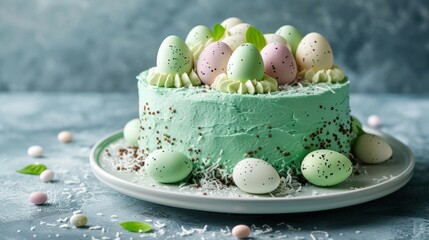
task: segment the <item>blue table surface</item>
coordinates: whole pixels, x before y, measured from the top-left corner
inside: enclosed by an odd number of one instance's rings
[[[170,239],[233,239],[228,230],[238,224],[255,225],[251,236],[257,239],[429,239],[429,123],[429,98],[421,95],[386,95],[356,94],[351,96],[352,114],[365,121],[370,114],[377,114],[382,120],[381,131],[388,133],[408,145],[414,154],[416,162],[414,175],[408,184],[398,191],[380,199],[350,207],[313,213],[266,215],[237,215],[196,211],[163,206],[135,199],[115,192],[97,180],[90,170],[88,158],[91,147],[101,138],[122,127],[128,120],[137,117],[137,95],[128,93],[114,94],[83,93],[1,93],[0,98],[0,239],[134,239],[147,238]],[[36,176],[17,174],[15,170],[37,161],[43,163],[56,172],[55,182],[43,183]],[[118,226],[120,222],[130,220],[164,223],[165,227],[148,234],[130,233]],[[100,226],[99,230],[68,228],[61,228],[63,220],[79,210],[89,217],[88,227]],[[46,191],[50,199],[47,205],[36,206],[29,203],[28,196],[32,191]],[[44,157],[39,159],[30,158],[26,153],[28,147],[35,144],[43,146],[45,151]],[[68,144],[59,143],[56,137],[61,130],[71,130],[74,134],[74,141]],[[184,229],[194,233],[183,237]],[[206,232],[194,230],[206,228]]]

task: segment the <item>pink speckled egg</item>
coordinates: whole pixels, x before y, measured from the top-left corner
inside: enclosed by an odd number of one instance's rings
[[[267,45],[262,49],[261,53],[264,63],[264,72],[269,76],[277,80],[280,85],[291,83],[295,80],[297,73],[297,66],[294,58],[291,52],[284,43],[278,43],[274,42]]]
[[[203,83],[210,85],[212,84],[217,76],[222,73],[226,73],[227,66],[229,58],[232,54],[232,50],[226,43],[222,42],[215,42],[208,45],[201,53],[198,59],[197,64],[197,73]]]
[[[30,202],[36,205],[41,205],[45,203],[48,199],[47,195],[45,193],[41,192],[34,192],[30,194],[29,199]]]

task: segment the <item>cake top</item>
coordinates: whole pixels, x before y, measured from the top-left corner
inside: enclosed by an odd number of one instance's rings
[[[255,27],[237,18],[228,18],[220,24],[215,24],[212,29],[202,25],[195,26],[188,34],[185,40],[173,35],[167,37],[160,45],[157,56],[157,66],[149,69],[146,80],[151,86],[170,88],[179,88],[193,86],[206,85],[223,93],[254,94],[265,94],[279,91],[286,86],[304,82],[312,84],[341,82],[347,80],[341,68],[335,66],[332,48],[326,39],[320,34],[315,32],[309,33],[303,37],[299,30],[289,25],[282,26],[274,33],[263,34]]]

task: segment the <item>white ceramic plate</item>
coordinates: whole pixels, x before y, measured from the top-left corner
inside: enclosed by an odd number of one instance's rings
[[[106,149],[110,149],[124,144],[122,131],[112,133],[97,143],[93,148],[90,155],[90,163],[95,176],[102,182],[116,191],[135,198],[164,205],[182,208],[206,211],[228,213],[253,214],[292,213],[301,212],[307,212],[332,209],[359,204],[385,196],[401,188],[409,181],[412,176],[414,165],[414,161],[411,151],[402,143],[393,137],[375,130],[366,128],[365,131],[382,137],[393,147],[393,159],[378,165],[361,165],[358,169],[360,174],[351,176],[349,180],[333,187],[327,188],[317,187],[309,184],[304,186],[297,192],[292,191],[288,196],[274,197],[270,195],[250,195],[242,192],[235,187],[228,187],[218,191],[210,191],[176,185],[169,185],[156,183],[143,172],[119,172],[113,162],[114,156],[107,157]]]

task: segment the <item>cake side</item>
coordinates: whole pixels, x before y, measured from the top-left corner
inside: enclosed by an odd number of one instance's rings
[[[146,72],[141,75],[138,82],[139,94],[139,110],[141,123],[139,145],[142,152],[148,154],[158,149],[175,150],[184,153],[194,162],[194,166],[197,170],[202,167],[218,167],[224,169],[226,173],[230,174],[237,163],[244,158],[249,157],[259,158],[273,165],[280,175],[285,175],[289,168],[299,170],[302,159],[311,151],[323,148],[333,150],[348,155],[350,151],[351,133],[351,124],[348,89],[349,85],[347,81],[339,83],[326,83],[304,86],[300,85],[290,86],[277,92],[269,94],[248,95],[238,94],[227,94],[203,87],[179,88],[160,88],[151,86],[146,82]]]

